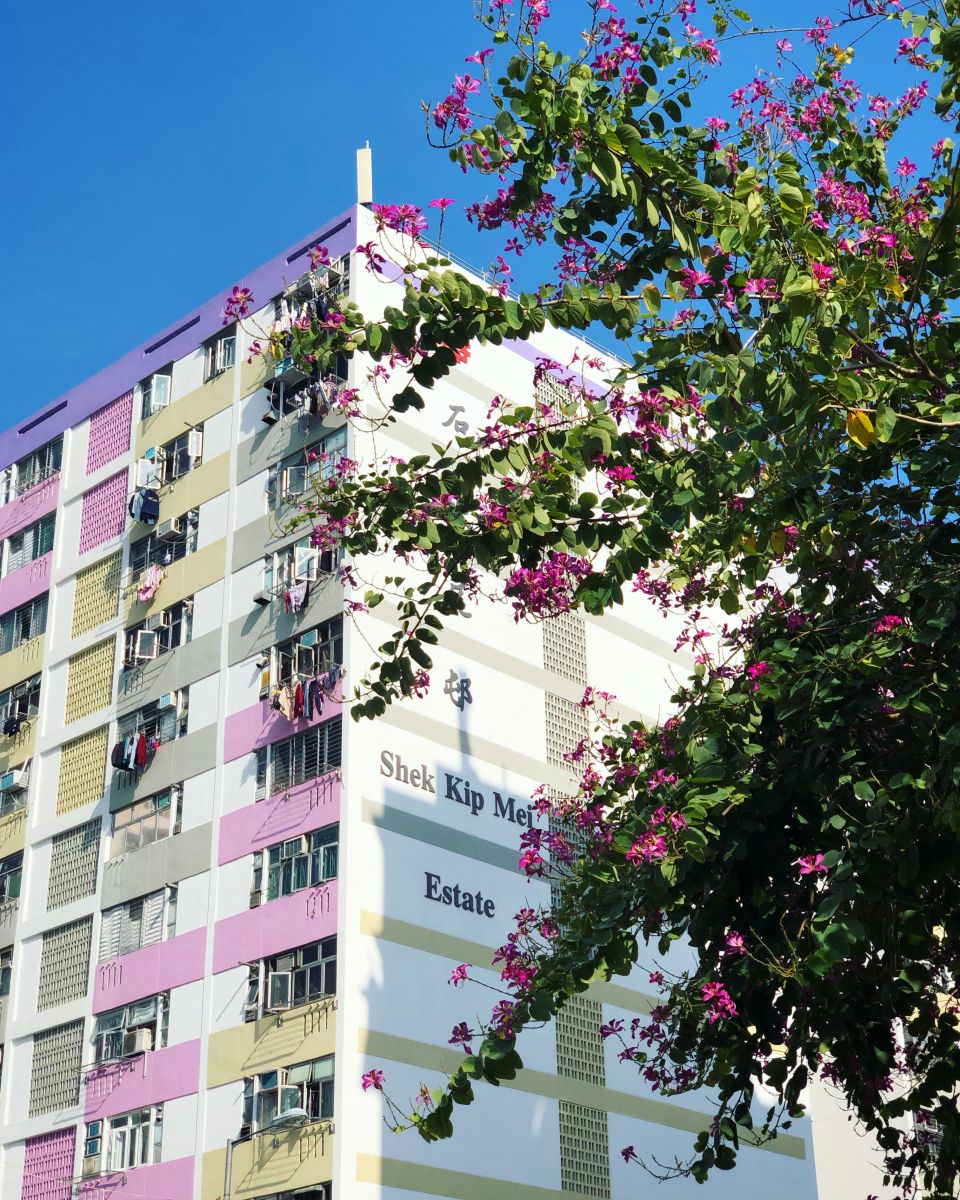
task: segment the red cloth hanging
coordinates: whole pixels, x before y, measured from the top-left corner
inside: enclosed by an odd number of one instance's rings
[[[298,682],[294,691],[293,708],[293,719],[297,719],[303,716],[304,706],[303,689],[301,683]]]
[[[138,767],[142,768],[146,766],[147,758],[147,744],[145,734],[141,732],[138,737],[135,752],[135,762]]]

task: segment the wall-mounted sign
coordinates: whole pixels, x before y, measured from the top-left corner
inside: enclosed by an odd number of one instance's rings
[[[481,891],[471,892],[459,883],[444,884],[440,875],[425,871],[425,898],[449,906],[489,918],[495,918],[495,901],[484,898]]]
[[[535,814],[532,806],[493,789],[489,797],[469,780],[444,770],[441,776],[442,795],[444,799],[462,805],[475,817],[485,810],[497,818],[525,828],[535,826]],[[435,776],[423,762],[412,768],[399,754],[384,750],[380,757],[380,774],[384,777],[431,794],[437,794]]]

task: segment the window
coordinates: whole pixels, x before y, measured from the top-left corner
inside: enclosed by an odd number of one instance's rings
[[[236,350],[236,331],[229,331],[220,334],[206,343],[204,363],[204,382],[208,381],[219,375],[234,365]]]
[[[155,1105],[133,1112],[90,1122],[86,1125],[84,1153],[84,1175],[100,1173],[119,1172],[161,1161],[163,1105]]]
[[[302,1110],[310,1121],[332,1119],[334,1094],[334,1055],[329,1055],[315,1060],[267,1072],[245,1080],[244,1091],[243,1124],[253,1131],[267,1129],[282,1114],[294,1109]]]
[[[14,463],[0,475],[0,503],[6,503],[59,472],[61,468],[63,440],[62,435],[44,446]]]
[[[7,653],[27,641],[44,633],[46,628],[48,608],[48,595],[44,594],[14,610],[0,616],[0,654]]]
[[[290,838],[264,851],[254,853],[254,873],[250,908],[261,904],[325,882],[338,876],[338,852],[339,824],[335,823],[320,830]],[[266,863],[266,889],[264,893],[264,867]]]
[[[19,569],[52,550],[54,538],[55,522],[55,514],[51,513],[7,538],[4,545],[3,568],[4,575]]]
[[[183,523],[184,535],[172,541],[161,540],[156,530],[146,537],[132,543],[130,555],[130,574],[134,578],[151,565],[169,565],[196,551],[198,542],[199,513],[195,508],[177,519]]]
[[[177,692],[166,693],[164,697],[120,718],[118,722],[118,741],[143,733],[149,743],[154,739],[163,744],[186,734],[188,717],[188,689],[184,688]]]
[[[203,437],[203,424],[190,429],[163,445],[155,457],[159,460],[159,484],[164,485],[174,482],[202,463]]]
[[[315,582],[322,576],[334,572],[341,561],[340,551],[327,550],[322,551],[312,545],[309,535],[282,549],[264,558],[264,589],[279,595],[296,583],[306,581]]]
[[[162,371],[147,377],[140,384],[141,419],[145,419],[169,405],[171,400],[172,378],[172,364]]]
[[[20,894],[23,858],[23,852],[21,851],[0,860],[0,903],[5,903],[18,899]]]
[[[329,772],[341,764],[342,737],[341,716],[336,717],[291,738],[257,750],[257,799],[262,799]]]
[[[124,667],[130,667],[154,659],[191,641],[193,600],[188,598],[159,613],[155,614],[127,630],[125,634]]]
[[[181,817],[182,788],[178,785],[117,810],[113,815],[113,827],[109,855],[110,860],[181,832]]]
[[[175,936],[177,888],[168,887],[103,911],[99,950],[99,962],[132,952]]]
[[[292,1191],[288,1191],[256,1197],[255,1200],[331,1200],[331,1183],[327,1182]]]
[[[9,995],[11,982],[12,968],[13,948],[10,947],[0,951],[0,998]]]
[[[20,682],[0,693],[0,725],[11,719],[25,720],[36,716],[39,710],[41,675],[37,674],[29,679]]]
[[[283,953],[251,965],[245,1007],[245,1020],[257,1020],[267,1012],[294,1007],[322,998],[335,995],[337,982],[337,938],[331,937]]]
[[[278,502],[299,497],[311,493],[317,480],[330,478],[333,474],[337,463],[345,455],[347,442],[347,427],[343,426],[297,454],[282,460],[276,469],[273,491]]]
[[[169,998],[165,992],[98,1015],[95,1019],[93,1035],[94,1059],[95,1063],[103,1063],[166,1046],[169,1009]]]
[[[271,683],[284,684],[298,677],[313,677],[343,664],[343,617],[337,616],[274,647],[271,656],[269,678],[261,680],[261,687],[268,687]]]

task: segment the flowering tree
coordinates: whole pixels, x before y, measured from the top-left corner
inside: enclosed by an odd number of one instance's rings
[[[477,590],[501,595],[521,620],[548,620],[575,607],[601,614],[633,590],[680,617],[697,665],[662,727],[620,723],[608,696],[587,691],[591,734],[569,756],[581,784],[574,799],[539,802],[548,822],[524,833],[522,868],[561,885],[552,912],[524,911],[500,954],[505,992],[485,1029],[455,1028],[451,1042],[468,1050],[459,1069],[407,1119],[427,1140],[451,1135],[454,1104],[470,1102],[475,1081],[499,1082],[521,1068],[516,1039],[596,978],[628,973],[648,953],[684,938],[695,964],[682,974],[651,973],[662,998],[648,1018],[602,1030],[663,1094],[708,1088],[718,1105],[687,1161],[664,1168],[701,1179],[802,1112],[803,1089],[817,1075],[841,1094],[883,1147],[890,1186],[952,1195],[960,1162],[960,1047],[954,982],[960,937],[959,583],[960,387],[957,364],[958,220],[959,1],[851,0],[848,13],[798,32],[764,31],[718,0],[655,0],[615,9],[611,0],[587,0],[585,39],[572,56],[548,45],[548,0],[483,0],[480,22],[490,41],[432,112],[433,131],[455,162],[497,189],[468,210],[477,227],[499,239],[491,287],[480,287],[424,242],[425,215],[408,204],[376,209],[405,286],[404,303],[373,322],[346,302],[293,330],[293,352],[322,376],[338,353],[364,353],[386,419],[427,405],[430,391],[472,343],[533,338],[547,326],[576,331],[602,325],[621,344],[620,362],[539,363],[537,400],[521,408],[494,400],[485,429],[410,460],[341,465],[303,513],[318,545],[342,544],[350,555],[399,554],[393,587],[401,617],[358,693],[353,715],[367,718],[428,686],[430,644]],[[770,64],[709,108],[728,44],[747,35]],[[556,247],[556,261],[542,286],[512,296],[509,260]],[[864,94],[849,73],[858,46],[885,62],[898,94]],[[751,1105],[758,1079],[780,1099],[760,1123]],[[382,243],[359,247],[370,272],[390,272]],[[353,420],[373,420],[352,391],[339,393]]]

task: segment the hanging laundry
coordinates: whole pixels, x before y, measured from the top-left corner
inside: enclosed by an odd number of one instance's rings
[[[125,754],[126,739],[122,739],[115,744],[111,753],[111,765],[117,769],[126,769],[126,752]]]
[[[128,770],[136,770],[136,760],[137,740],[136,736],[126,738],[125,741],[126,765]]]
[[[22,722],[21,718],[16,716],[12,716],[7,718],[4,722],[2,729],[3,734],[9,736],[14,736],[19,733]]]
[[[304,714],[304,700],[303,687],[298,680],[294,690],[292,714],[294,720],[301,718]]]
[[[288,720],[292,719],[294,694],[291,685],[287,684],[281,690],[279,697],[279,705],[282,715]]]
[[[285,600],[288,600],[289,606],[286,611],[298,612],[303,608],[306,602],[308,593],[308,583],[306,580],[293,584],[285,595]]]
[[[146,487],[142,492],[141,508],[139,521],[149,526],[156,526],[160,513],[160,499],[157,491]]]
[[[142,731],[137,738],[135,752],[135,764],[141,769],[146,767],[147,763],[147,742],[145,734]]]
[[[327,692],[332,692],[338,682],[340,675],[340,669],[337,667],[331,667],[322,678],[323,686]]]
[[[163,579],[163,572],[158,564],[150,564],[142,576],[137,589],[137,598],[139,603],[146,603],[154,597]]]
[[[271,701],[271,708],[279,712],[281,708],[280,690],[278,689],[273,695]]]
[[[314,715],[318,716],[322,715],[323,708],[324,692],[319,678],[315,677],[309,681],[307,692],[306,715],[308,719]]]

